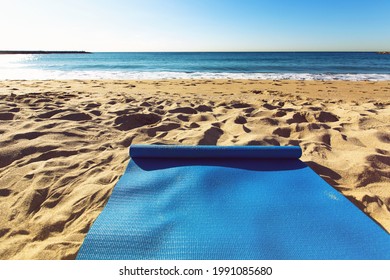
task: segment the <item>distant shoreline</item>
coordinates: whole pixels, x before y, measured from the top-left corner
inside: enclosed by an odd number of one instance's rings
[[[0,51],[0,55],[3,54],[7,54],[5,55],[12,54],[90,54],[90,52],[82,51]]]

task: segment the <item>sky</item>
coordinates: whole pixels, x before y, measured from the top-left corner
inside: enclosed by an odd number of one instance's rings
[[[0,50],[68,50],[103,51],[390,51],[390,0],[23,0],[0,0]]]

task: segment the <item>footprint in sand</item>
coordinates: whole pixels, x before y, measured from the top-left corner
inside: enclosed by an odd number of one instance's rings
[[[151,107],[152,105],[152,104],[146,101],[144,102],[143,102],[138,106],[147,107]]]
[[[198,111],[190,107],[181,107],[167,111],[170,113],[174,113],[189,114],[197,114],[198,112]]]
[[[280,108],[280,106],[277,106],[266,103],[266,104],[263,105],[263,107],[269,110],[274,110]]]
[[[277,110],[276,114],[275,112],[274,115],[276,117],[284,117],[287,113],[283,110]]]
[[[211,112],[213,111],[211,107],[206,105],[200,105],[194,109],[197,110],[199,112]]]
[[[279,121],[273,118],[265,117],[266,118],[261,118],[257,120],[256,119],[256,124],[268,126],[275,126],[279,125]]]
[[[189,116],[181,114],[180,114],[176,116],[178,117],[177,118],[182,121],[187,122],[189,121]]]
[[[224,133],[224,131],[217,127],[213,126],[204,132],[203,138],[200,139],[198,143],[198,145],[216,145],[218,141],[218,140]]]
[[[247,145],[262,146],[280,146],[280,142],[275,139],[271,137],[265,137],[264,139],[260,140],[253,140],[248,142]]]
[[[37,118],[44,118],[44,119],[53,117],[55,115],[66,112],[71,111],[69,112],[74,112],[73,110],[69,109],[56,109],[58,110],[53,110],[48,112],[37,115]]]
[[[194,122],[192,122],[189,127],[189,128],[193,129],[201,127],[200,126],[198,123]]]
[[[285,128],[280,128],[282,127],[278,128],[272,132],[274,135],[278,135],[278,136],[286,138],[290,137],[291,131],[291,129],[287,127]]]
[[[292,117],[292,118],[287,120],[288,125],[289,124],[296,123],[301,123],[308,122],[308,119],[307,121],[306,117],[304,113],[297,112],[299,113],[295,113]]]
[[[90,111],[90,113],[96,116],[101,116],[102,114],[103,113],[99,110],[94,110]]]
[[[0,113],[0,120],[13,120],[15,115],[12,113]]]
[[[247,123],[247,121],[245,117],[241,116],[237,116],[235,120],[234,119],[234,123],[239,124],[243,124]]]
[[[0,188],[0,197],[6,197],[10,195],[11,193],[11,191],[10,190],[6,188],[2,188],[1,190]]]
[[[339,121],[339,117],[329,112],[328,112],[323,111],[318,114],[317,114],[315,118],[320,122],[335,122]]]
[[[41,132],[37,132],[33,131],[35,132],[30,132],[18,134],[15,134],[12,138],[14,141],[23,139],[30,140],[35,139],[42,136],[46,134],[46,133]]]
[[[79,121],[84,121],[91,120],[92,118],[89,114],[83,113],[72,113],[59,117],[58,119],[62,120]]]
[[[8,111],[8,112],[15,113],[19,112],[20,110],[20,108],[19,108],[15,107],[17,108],[13,108],[9,110]]]
[[[101,104],[99,103],[89,103],[85,105],[85,109],[88,110],[94,109],[101,106]]]
[[[234,103],[230,104],[231,107],[237,109],[241,109],[245,108],[252,107],[251,105],[247,103],[243,103],[239,102],[236,103],[232,102]]]
[[[152,113],[148,114],[141,114],[135,113],[137,114],[126,115],[120,116],[115,119],[115,124],[117,129],[120,130],[125,131],[144,126],[154,124],[162,120],[161,116]]]

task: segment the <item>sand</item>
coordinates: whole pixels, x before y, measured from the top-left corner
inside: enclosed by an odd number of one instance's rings
[[[386,230],[390,232],[390,82],[312,81],[202,80],[124,81],[76,80],[72,81],[0,81],[0,259],[74,259],[90,226],[103,208],[129,160],[128,147],[132,143],[197,145],[300,145],[303,150],[302,160],[331,185],[342,193]]]

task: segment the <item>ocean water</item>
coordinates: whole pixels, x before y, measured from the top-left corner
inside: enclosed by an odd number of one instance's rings
[[[364,52],[209,52],[193,53],[189,52],[181,53],[142,53],[99,52],[88,54],[56,54],[34,55],[0,55],[0,80],[15,79],[23,79],[27,80],[38,79],[42,80],[49,79],[179,79],[195,78],[208,79],[218,78],[241,79],[286,79],[309,80],[390,80],[390,55]]]

